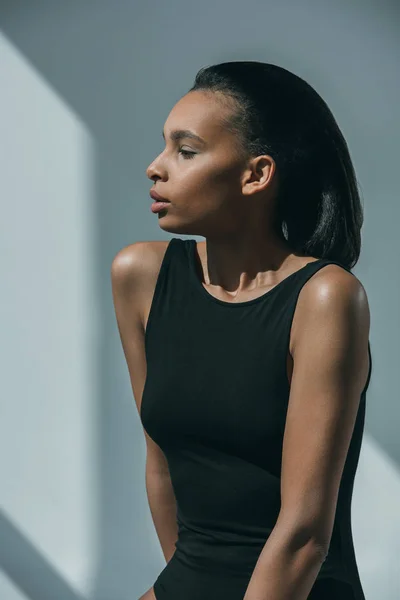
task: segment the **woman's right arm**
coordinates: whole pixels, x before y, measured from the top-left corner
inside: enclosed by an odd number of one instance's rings
[[[111,270],[111,279],[114,308],[121,341],[127,365],[134,397],[139,414],[147,370],[144,346],[144,317],[145,297],[151,297],[155,287],[154,275],[159,267],[159,254],[154,251],[150,242],[137,242],[120,250],[113,260]],[[176,518],[176,502],[172,486],[167,462],[164,454],[158,445],[148,435],[143,428],[146,442],[146,455],[145,482],[150,511],[165,559],[168,563],[175,551],[175,543],[178,537],[178,528]]]

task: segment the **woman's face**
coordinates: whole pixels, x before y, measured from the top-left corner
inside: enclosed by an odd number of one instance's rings
[[[249,200],[248,196],[243,195],[243,177],[252,173],[240,155],[234,134],[229,131],[223,123],[223,118],[229,116],[229,108],[220,103],[214,94],[207,94],[197,91],[187,93],[174,107],[167,118],[164,129],[165,148],[146,169],[147,176],[154,181],[153,189],[160,195],[170,201],[167,208],[158,213],[159,225],[163,230],[175,233],[200,235],[208,237],[214,233],[219,236],[224,233],[231,233],[238,229],[246,213],[246,205]],[[178,130],[189,130],[194,134],[201,137],[203,142],[186,136],[179,139],[173,139],[173,133]]]

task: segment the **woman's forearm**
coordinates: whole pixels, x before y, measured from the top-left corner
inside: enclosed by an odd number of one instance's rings
[[[175,551],[175,543],[178,538],[178,527],[176,519],[176,502],[169,474],[167,473],[158,473],[146,468],[146,488],[149,505],[156,531],[167,563],[170,561]]]
[[[313,540],[298,544],[279,533],[278,529],[274,529],[267,541],[259,557],[245,594],[244,600],[306,600],[312,588],[326,555]]]

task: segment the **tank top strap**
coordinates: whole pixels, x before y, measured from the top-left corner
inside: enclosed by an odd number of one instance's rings
[[[184,301],[183,295],[186,280],[185,271],[187,271],[187,260],[185,252],[184,240],[174,237],[170,239],[165,252],[160,267],[155,286],[145,333],[145,346],[148,350],[148,341],[151,329],[156,318],[161,320],[163,313],[168,317],[173,318],[172,311],[179,315],[179,309],[178,305]]]
[[[298,297],[304,285],[320,270],[328,265],[333,264],[337,265],[352,274],[352,270],[338,261],[327,258],[318,258],[320,259],[308,263],[303,267],[294,272],[285,279],[284,278],[278,286],[281,286],[281,300],[285,300],[286,298],[294,303],[293,310],[296,306]]]

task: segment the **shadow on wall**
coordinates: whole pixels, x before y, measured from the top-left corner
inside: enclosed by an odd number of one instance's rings
[[[54,568],[51,564],[33,545],[10,520],[7,516],[0,512],[0,567],[17,588],[30,600],[85,600],[80,594],[73,590]]]

